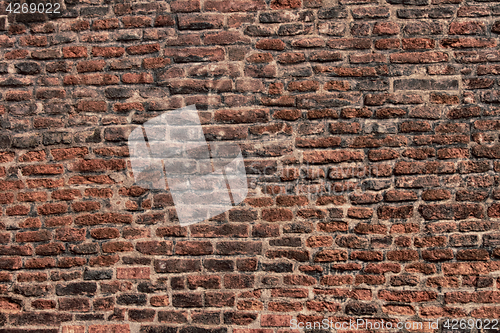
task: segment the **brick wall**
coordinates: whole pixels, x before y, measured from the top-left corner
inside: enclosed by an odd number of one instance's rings
[[[309,321],[372,318],[396,322],[400,320],[426,321],[441,318],[498,318],[500,314],[500,201],[499,180],[500,78],[500,3],[484,1],[440,0],[323,0],[203,0],[132,2],[105,0],[66,0],[61,15],[5,13],[7,2],[1,4],[0,67],[0,204],[0,333],[80,333],[129,332],[208,333],[286,333],[291,319]],[[239,142],[245,157],[250,188],[246,203],[209,221],[184,227],[178,224],[171,196],[165,191],[147,190],[134,185],[126,142],[130,130],[161,113],[191,104],[197,104],[207,139]]]

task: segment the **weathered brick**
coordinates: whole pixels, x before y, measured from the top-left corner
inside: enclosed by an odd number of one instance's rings
[[[226,2],[218,0],[211,0],[204,3],[204,9],[207,11],[214,11],[227,13],[228,12],[245,12],[252,11],[263,10],[266,6],[265,2],[261,0],[241,0],[235,1],[230,4]]]
[[[102,57],[109,58],[118,57],[122,56],[125,52],[125,49],[121,47],[102,47],[96,46],[92,48],[92,55],[96,57]]]
[[[497,318],[500,312],[492,304],[497,302],[499,243],[500,193],[497,189],[500,152],[497,138],[500,95],[497,91],[499,67],[500,6],[485,3],[465,4],[460,0],[341,0],[337,2],[316,0],[185,0],[89,4],[67,0],[59,23],[54,14],[26,13],[7,15],[5,3],[0,5],[0,46],[4,60],[0,62],[0,114],[3,123],[0,138],[0,212],[5,217],[0,224],[0,293],[0,324],[5,332],[84,333],[179,332],[225,333],[230,325],[236,333],[284,333],[292,318],[308,323],[326,319],[344,321],[347,316],[413,316],[415,320],[431,318]],[[128,159],[133,153],[126,144],[131,131],[162,113],[193,104],[198,108],[204,135],[213,152],[224,153],[217,140],[239,141],[250,189],[244,203],[205,222],[184,226],[178,222],[176,195],[127,182],[134,170]]]

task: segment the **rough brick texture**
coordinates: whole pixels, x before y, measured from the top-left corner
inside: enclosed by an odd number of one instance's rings
[[[500,50],[500,4],[482,0],[259,0],[87,1],[61,0],[61,14],[7,14],[5,0],[0,5],[0,331],[4,333],[120,333],[137,332],[286,333],[291,319],[302,321],[346,320],[364,317],[415,321],[442,318],[500,318],[500,177]],[[164,112],[196,103],[207,139],[239,142],[245,157],[250,190],[245,203],[204,223],[180,227],[170,193],[134,186],[126,139],[133,128]]]

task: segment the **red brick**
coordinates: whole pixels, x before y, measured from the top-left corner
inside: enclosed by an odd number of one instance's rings
[[[464,48],[487,48],[494,47],[498,44],[496,40],[492,39],[484,38],[464,37],[462,38],[450,38],[442,39],[441,42],[442,47],[447,48],[455,48],[459,49]]]
[[[452,35],[478,35],[485,34],[486,30],[484,23],[475,21],[469,21],[465,22],[452,22],[449,27],[449,34]]]
[[[251,40],[247,37],[242,36],[240,32],[232,31],[221,31],[223,32],[212,33],[208,33],[204,35],[203,40],[204,44],[209,45],[229,45],[238,43],[239,44],[249,44]]]
[[[55,232],[55,239],[58,240],[67,242],[84,241],[85,239],[85,230],[83,229],[71,228],[57,228]]]
[[[100,239],[107,239],[118,238],[120,234],[118,229],[116,228],[106,227],[104,228],[95,228],[90,231],[90,233],[93,238]]]
[[[390,55],[390,61],[394,63],[427,63],[444,62],[448,60],[448,55],[443,52],[408,52],[404,53],[394,53]]]
[[[400,30],[398,24],[393,22],[376,22],[374,26],[373,31],[372,33],[376,35],[394,35],[398,34]]]
[[[51,268],[56,266],[55,260],[52,258],[33,258],[25,261],[24,267],[27,269],[42,269]]]
[[[350,161],[358,161],[364,159],[364,153],[357,151],[318,151],[314,152],[304,152],[304,161],[308,163],[315,164],[337,163]]]
[[[271,222],[284,221],[288,221],[292,220],[293,216],[293,214],[290,210],[282,208],[277,208],[275,209],[266,209],[262,211],[262,216],[263,220]]]
[[[431,291],[399,291],[381,290],[378,294],[379,298],[387,301],[408,302],[421,302],[430,301],[436,299],[438,293]]]
[[[20,45],[23,46],[42,47],[44,47],[48,45],[48,41],[46,36],[33,36],[29,35],[31,36],[24,36],[20,38]]]
[[[273,118],[278,119],[290,121],[293,121],[299,119],[301,116],[301,112],[298,110],[276,110],[273,114]]]
[[[147,27],[151,26],[152,21],[150,20],[152,19],[146,16],[125,16],[127,17],[122,17],[122,22],[125,28],[134,28]]]
[[[29,55],[29,51],[25,50],[12,50],[14,51],[6,52],[4,56],[6,60],[23,59],[28,57]]]
[[[151,74],[145,73],[128,73],[122,75],[122,82],[128,84],[143,84],[152,83],[153,81],[153,77]]]
[[[307,80],[305,81],[293,81],[288,84],[287,90],[290,91],[302,92],[317,91],[319,88],[319,84],[317,81]]]
[[[402,39],[402,43],[403,49],[408,50],[420,50],[431,49],[435,47],[435,42],[433,39],[423,38],[404,38],[406,39]]]
[[[27,166],[22,168],[22,171],[23,175],[27,176],[46,175],[53,175],[62,174],[63,172],[63,166],[60,164],[51,164],[49,165],[33,165]]]
[[[75,212],[90,211],[94,210],[98,210],[101,206],[99,202],[87,201],[83,201],[85,202],[73,202],[72,204],[72,208]]]
[[[215,112],[214,117],[215,121],[223,123],[248,123],[263,122],[267,122],[269,115],[269,111],[265,109],[257,110],[219,110]]]
[[[157,58],[147,58],[143,59],[142,67],[146,69],[155,69],[162,68],[171,63],[170,59],[168,58],[163,58],[159,57]]]
[[[110,213],[98,214],[89,214],[80,216],[75,219],[75,223],[79,225],[88,225],[109,224],[107,223],[114,224],[116,223],[129,224],[132,222],[132,216],[127,214]]]
[[[96,172],[110,170],[115,170],[115,171],[124,169],[125,165],[124,160],[119,160],[117,159],[113,160],[96,159],[92,160],[81,160],[73,164],[74,171],[85,172]]]
[[[278,39],[263,39],[256,43],[256,48],[266,50],[277,50],[279,51],[284,50],[285,46],[284,42]]]
[[[155,18],[154,25],[156,27],[171,26],[175,25],[175,20],[173,17],[173,15],[160,15]]]
[[[200,11],[200,1],[198,0],[176,0],[172,2],[171,1],[170,6],[172,12],[195,12]]]
[[[400,206],[396,207],[392,206],[380,206],[377,211],[377,216],[378,214],[379,218],[385,220],[393,218],[398,219],[404,219],[409,218],[413,216],[413,206]]]
[[[173,246],[172,242],[168,241],[148,241],[144,242],[137,242],[136,245],[136,250],[140,252],[141,253],[149,255],[169,255],[173,253]]]
[[[118,262],[119,260],[119,256],[117,255],[101,255],[103,256],[93,257],[89,259],[89,265],[92,266],[98,266],[105,267],[112,266]]]
[[[38,299],[34,301],[31,304],[33,308],[43,310],[51,309],[55,309],[56,307],[56,302],[53,300],[48,300]]]
[[[295,9],[300,8],[302,4],[302,0],[272,0],[270,4],[270,8],[273,9]]]
[[[127,53],[133,55],[138,55],[154,53],[158,52],[160,49],[160,45],[156,43],[155,44],[151,44],[135,45],[127,47],[126,50]]]
[[[385,50],[392,50],[399,49],[400,47],[400,40],[398,39],[392,38],[389,38],[385,39],[380,39],[375,42],[374,45],[376,49]]]
[[[266,3],[262,0],[239,0],[228,3],[228,2],[217,0],[209,0],[204,3],[204,9],[207,11],[225,12],[223,13],[232,12],[244,12],[262,10],[266,7]]]
[[[129,324],[109,324],[105,325],[101,324],[96,324],[98,325],[89,325],[88,332],[91,333],[131,333],[130,327]]]
[[[330,81],[326,83],[325,82],[324,89],[332,91],[346,91],[351,90],[351,83],[348,81]]]
[[[213,250],[212,243],[205,241],[180,241],[176,243],[175,250],[176,255],[203,255],[212,254]]]
[[[284,53],[280,54],[277,61],[283,64],[291,64],[304,62],[306,59],[304,53],[294,52],[286,52],[288,53]]]
[[[498,8],[484,4],[465,5],[459,0],[431,0],[431,6],[412,6],[411,1],[340,0],[336,6],[320,0],[175,0],[168,2],[131,2],[77,9],[82,17],[58,25],[51,21],[27,22],[21,15],[13,20],[0,17],[0,48],[7,63],[0,64],[3,130],[0,136],[0,213],[5,217],[0,224],[0,292],[9,327],[25,327],[27,332],[58,325],[67,333],[129,332],[137,327],[147,332],[171,327],[234,327],[236,333],[289,333],[290,318],[306,321],[345,320],[345,316],[374,314],[430,318],[498,318],[498,279],[500,196],[499,183],[500,149],[497,139],[500,94],[495,89],[500,71]],[[131,130],[162,113],[196,103],[206,140],[240,140],[249,179],[249,193],[243,204],[205,222],[182,227],[177,220],[173,195],[122,182],[131,170],[127,140]],[[95,278],[103,295],[93,299],[79,295],[58,295],[53,285]],[[395,93],[388,90],[390,77],[412,74],[431,77],[395,80]],[[111,281],[97,281],[111,272]]]
[[[77,63],[77,70],[79,73],[90,72],[98,72],[103,70],[106,64],[104,60],[92,60],[88,61],[82,61]]]
[[[330,236],[310,236],[306,241],[306,245],[309,247],[327,247],[332,245],[333,243],[333,238]]]
[[[49,243],[36,246],[35,251],[36,255],[56,256],[64,252],[65,252],[65,247],[63,243],[58,242],[56,243]]]
[[[86,147],[75,147],[73,148],[68,148],[52,149],[51,152],[52,155],[55,160],[61,160],[72,159],[76,157],[82,157],[88,154],[88,148]]]
[[[71,85],[94,85],[98,86],[107,85],[111,85],[119,83],[119,79],[118,76],[110,74],[81,74],[76,76],[70,75],[64,77],[64,84]]]
[[[152,296],[150,300],[150,304],[155,307],[165,307],[169,305],[169,297],[168,295],[164,296],[159,295],[155,296]]]
[[[67,204],[63,203],[48,203],[38,207],[38,213],[42,215],[46,215],[61,214],[67,212],[68,207]]]
[[[418,260],[419,256],[417,251],[413,250],[396,250],[392,251],[387,252],[387,259],[393,261],[413,261]]]
[[[102,246],[102,251],[105,253],[126,252],[133,251],[133,247],[132,243],[124,241],[114,241],[116,242],[111,242],[103,243]]]

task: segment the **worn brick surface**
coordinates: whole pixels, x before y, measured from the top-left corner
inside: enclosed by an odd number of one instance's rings
[[[365,317],[417,321],[441,318],[500,318],[500,176],[500,7],[496,1],[472,0],[180,0],[168,1],[60,0],[61,14],[7,13],[8,1],[0,1],[0,333],[195,333],[286,333],[291,320],[318,321],[328,318],[338,322]],[[250,191],[243,204],[210,220],[187,227],[179,226],[172,197],[167,191],[149,190],[134,185],[126,140],[132,130],[160,113],[196,103],[207,140],[238,142],[245,157]]]

